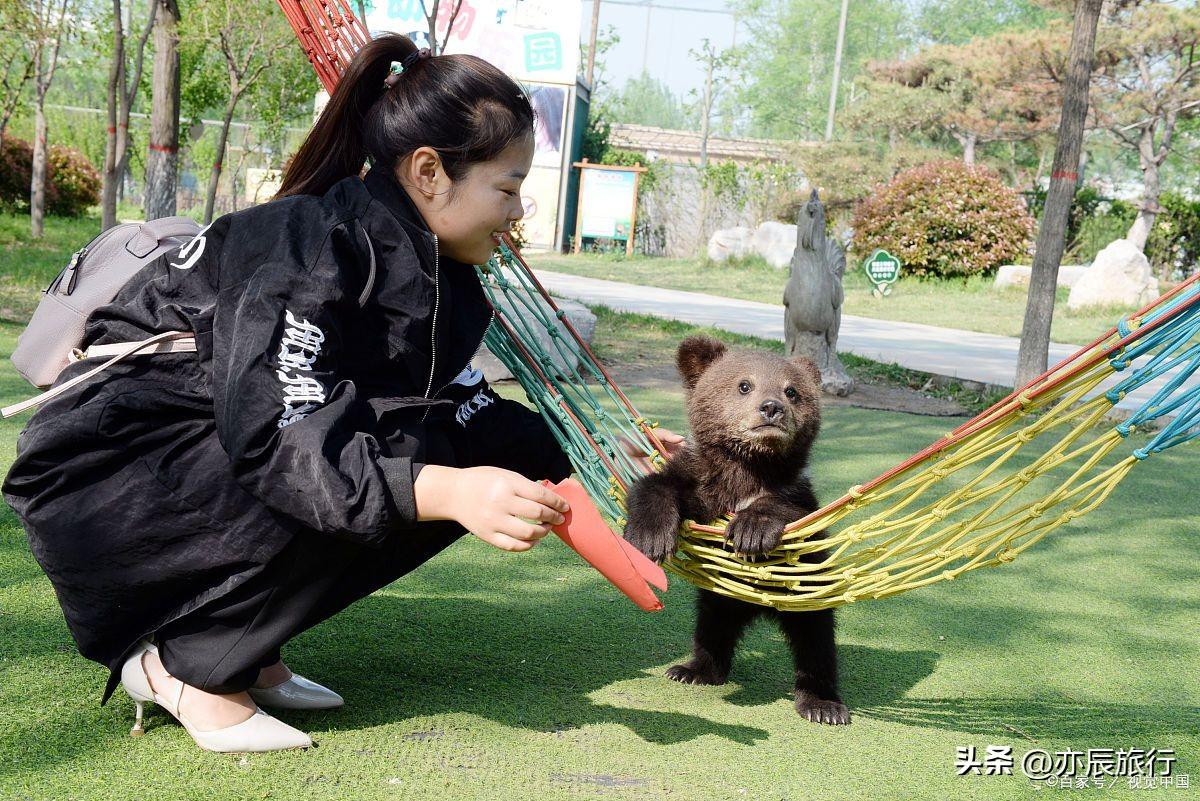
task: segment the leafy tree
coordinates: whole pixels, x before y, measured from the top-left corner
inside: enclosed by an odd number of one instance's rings
[[[964,44],[976,38],[989,36],[1004,31],[1034,30],[1043,28],[1056,16],[1054,11],[1025,0],[989,0],[985,4],[975,0],[927,0],[916,9],[914,22],[916,35],[920,40],[938,44]]]
[[[622,88],[610,101],[608,107],[609,119],[613,122],[654,126],[670,129],[687,129],[695,126],[695,115],[671,90],[667,85],[643,71],[640,76],[630,78]]]
[[[974,164],[977,146],[988,142],[1025,141],[1051,130],[1057,123],[1058,87],[1039,62],[1028,55],[1037,51],[1040,34],[1002,33],[961,45],[931,46],[905,61],[871,64],[867,81],[862,82],[869,98],[858,104],[850,121],[858,127],[887,127],[890,135],[898,129],[939,131],[952,137],[962,148],[964,163]]]
[[[1140,248],[1144,247],[1160,208],[1159,201],[1162,190],[1162,168],[1175,146],[1180,123],[1200,117],[1200,13],[1195,6],[1147,0],[1131,0],[1111,6],[1103,17],[1097,44],[1097,69],[1093,81],[1092,104],[1095,120],[1121,145],[1136,153],[1143,180],[1143,194],[1137,217],[1126,236]]]
[[[750,135],[770,138],[815,139],[822,136],[827,116],[840,4],[819,0],[747,0],[740,15],[755,46],[746,49],[746,59],[736,91],[737,105],[750,111],[744,129]],[[869,60],[905,51],[914,41],[904,0],[858,0],[850,6],[838,95],[844,106],[855,103],[854,80]]]
[[[33,29],[33,20],[28,3],[23,0],[0,0],[0,59],[3,63],[3,72],[0,78],[0,145],[2,145],[8,123],[21,104],[27,87],[33,77],[35,64],[27,44]]]
[[[595,42],[596,48],[593,75],[593,84],[590,88],[588,118],[582,141],[581,157],[593,162],[602,162],[609,147],[611,106],[616,96],[611,88],[606,71],[606,54],[621,40],[614,27],[610,25],[599,31]],[[586,55],[581,44],[582,62]]]
[[[35,130],[32,157],[30,199],[31,223],[31,238],[40,238],[43,234],[46,197],[48,146],[48,129],[45,112],[45,102],[59,63],[59,56],[63,42],[69,35],[67,19],[72,7],[72,0],[32,0],[30,6],[32,21],[31,37],[28,42],[34,67],[34,88]]]
[[[195,106],[197,93],[207,100],[223,103],[222,121],[207,189],[203,219],[206,224],[211,221],[234,113],[238,106],[268,70],[277,69],[291,51],[299,51],[292,29],[273,3],[244,4],[233,0],[195,0],[183,22],[182,35],[190,40],[188,51],[191,70],[187,80],[190,105]],[[214,76],[224,71],[224,81],[214,80]]]
[[[689,55],[705,67],[706,76],[704,92],[699,102],[699,110],[701,131],[700,166],[703,170],[707,165],[707,148],[714,101],[720,87],[714,86],[714,79],[720,80],[735,66],[741,62],[739,54],[733,49],[718,51],[712,46],[709,40],[704,38],[700,50],[689,50]]]

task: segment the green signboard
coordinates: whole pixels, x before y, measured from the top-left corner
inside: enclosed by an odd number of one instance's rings
[[[877,298],[891,294],[891,286],[898,279],[901,267],[900,260],[883,249],[877,249],[865,262],[864,267],[869,279],[874,285],[873,293]]]

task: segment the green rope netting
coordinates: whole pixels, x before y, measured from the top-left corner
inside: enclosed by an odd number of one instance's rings
[[[862,598],[880,598],[953,578],[968,570],[1006,563],[1054,529],[1100,506],[1130,470],[1150,455],[1200,437],[1200,384],[1187,382],[1200,370],[1200,276],[1196,277],[935,444],[867,484],[850,488],[845,496],[785,528],[783,543],[765,559],[748,560],[733,552],[724,537],[727,520],[684,522],[678,550],[664,566],[695,585],[747,601],[793,611],[833,607]],[[617,529],[624,529],[624,492],[643,473],[618,444],[623,436],[662,464],[655,424],[643,418],[597,362],[564,315],[549,298],[519,255],[506,247],[478,274],[497,315],[484,341],[513,374],[543,415],[595,503]],[[1151,395],[1125,422],[1099,434],[1106,414],[1136,388]],[[1121,453],[1130,432],[1169,415],[1171,419],[1142,447]]]

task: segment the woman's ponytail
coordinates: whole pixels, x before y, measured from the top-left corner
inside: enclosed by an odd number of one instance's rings
[[[401,61],[418,49],[408,37],[400,35],[386,35],[373,40],[362,47],[347,67],[319,118],[301,146],[286,166],[278,197],[300,194],[322,195],[337,182],[349,176],[359,176],[368,154],[364,142],[365,121],[370,110],[386,91],[385,81],[393,61]]]
[[[300,194],[322,195],[340,180],[359,174],[367,158],[375,168],[392,169],[400,159],[425,145],[437,150],[448,177],[457,181],[471,164],[495,159],[506,147],[533,133],[534,115],[527,93],[511,78],[489,62],[471,55],[454,54],[429,57],[404,35],[386,34],[365,45],[351,61],[316,124],[287,167],[278,197]]]

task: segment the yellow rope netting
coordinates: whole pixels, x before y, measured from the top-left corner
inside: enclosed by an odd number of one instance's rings
[[[782,544],[768,556],[751,559],[734,553],[723,537],[730,518],[704,523],[684,521],[679,551],[664,566],[697,586],[746,601],[790,611],[823,609],[867,598],[881,598],[955,577],[973,569],[1007,563],[1059,526],[1098,507],[1146,453],[1114,452],[1134,426],[1105,424],[1103,420],[1125,393],[1187,360],[1190,368],[1135,415],[1134,424],[1188,404],[1161,449],[1199,435],[1193,424],[1200,415],[1200,388],[1191,388],[1183,399],[1171,394],[1200,364],[1200,285],[1194,279],[1113,331],[901,466],[786,528]],[[624,494],[638,473],[614,442],[619,434],[640,442],[661,462],[652,429],[603,370],[516,252],[507,250],[479,273],[497,313],[498,326],[488,335],[488,346],[510,368],[551,425],[597,505],[620,527],[624,525]],[[1145,377],[1136,371],[1115,390],[1102,392],[1101,383],[1148,349],[1137,345],[1145,332],[1159,351]],[[608,397],[602,404],[591,390]]]
[[[787,528],[781,547],[766,561],[752,562],[733,555],[723,540],[724,525],[685,524],[680,551],[668,566],[692,583],[733,597],[791,611],[819,609],[867,598],[879,598],[956,577],[967,570],[1009,562],[1052,530],[1102,503],[1137,460],[1132,455],[1104,467],[1104,459],[1124,438],[1114,430],[1095,437],[1094,428],[1112,406],[1104,396],[1080,403],[1112,370],[1104,362],[1034,402],[1020,403],[975,434],[865,492],[851,491],[851,500],[830,512]],[[1006,470],[1029,443],[1065,430],[1065,434],[1028,465]],[[1043,492],[1037,479],[1050,474],[1066,476],[1050,492]],[[825,539],[810,538],[828,528]]]

